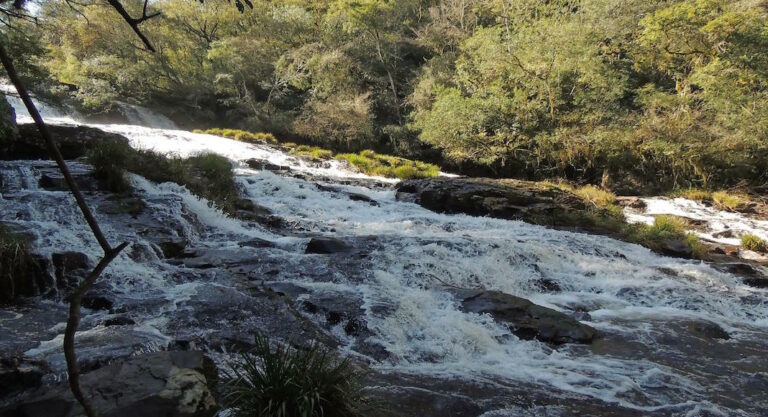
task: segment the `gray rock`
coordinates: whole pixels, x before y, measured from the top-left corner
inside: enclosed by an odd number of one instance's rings
[[[690,258],[694,254],[689,244],[683,240],[673,239],[663,242],[659,250],[663,255],[675,257]]]
[[[322,254],[345,253],[353,251],[353,247],[346,242],[340,239],[328,237],[316,237],[311,239],[306,248],[304,253],[311,254]]]
[[[726,340],[730,339],[730,335],[721,327],[715,323],[703,321],[697,321],[691,322],[688,325],[689,330],[695,335],[706,338],[713,339],[721,339]]]
[[[200,352],[190,351],[168,351],[143,355],[84,374],[81,378],[81,385],[86,396],[90,399],[100,417],[162,416],[167,417],[212,417],[219,410],[213,394],[217,377],[217,371],[214,363]],[[13,405],[0,409],[0,417],[74,417],[82,414],[82,410],[70,392],[65,382],[56,386],[39,390]]]
[[[574,343],[590,343],[596,335],[595,329],[576,320],[563,313],[535,304],[528,300],[496,291],[480,291],[462,300],[462,308],[466,311],[481,314],[489,314],[494,320],[508,324],[513,333],[523,339],[536,339],[553,344]]]

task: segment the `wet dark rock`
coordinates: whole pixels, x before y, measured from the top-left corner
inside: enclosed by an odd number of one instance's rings
[[[695,335],[706,338],[713,339],[721,339],[726,340],[730,339],[730,335],[721,327],[715,323],[702,321],[696,321],[688,324],[688,329]]]
[[[88,149],[97,144],[110,141],[121,142],[128,144],[128,140],[119,134],[109,133],[93,127],[54,125],[50,124],[48,128],[57,144],[64,159],[75,159],[85,156]],[[2,155],[3,159],[10,160],[41,159],[50,159],[49,153],[43,140],[34,124],[21,124],[19,128],[19,135],[24,140],[15,141],[13,147]]]
[[[117,316],[104,320],[103,325],[108,327],[109,326],[123,326],[134,325],[137,323],[132,319],[125,316]]]
[[[43,174],[38,181],[38,187],[48,191],[71,191],[63,176],[55,175]],[[94,191],[98,189],[98,183],[89,176],[73,174],[73,179],[81,191]]]
[[[245,161],[245,162],[250,168],[258,170],[264,170],[275,171],[288,170],[291,168],[281,166],[270,162],[266,160],[250,159]]]
[[[466,311],[481,314],[489,314],[497,321],[508,324],[513,332],[522,339],[536,339],[553,344],[572,343],[590,343],[596,335],[596,330],[563,313],[535,304],[528,300],[496,291],[480,291],[462,300],[462,308]]]
[[[733,231],[731,230],[725,230],[712,234],[713,237],[718,238],[733,238],[735,235]]]
[[[157,243],[157,245],[160,249],[163,255],[167,259],[180,258],[188,255],[185,251],[187,246],[187,242],[181,241],[165,241]]]
[[[11,303],[22,297],[31,297],[45,295],[55,291],[55,281],[49,272],[50,268],[50,263],[48,259],[39,255],[30,255],[21,260],[22,265],[20,269],[24,273],[18,274],[14,274],[9,279],[12,281],[0,280],[0,304],[7,303]]]
[[[0,358],[0,401],[7,397],[22,391],[37,389],[41,386],[43,376],[48,372],[45,362],[25,360],[19,357],[9,357],[7,358]]]
[[[617,197],[616,202],[620,205],[624,207],[628,207],[638,209],[642,209],[646,208],[646,204],[641,198],[632,196],[633,197]]]
[[[117,215],[126,214],[135,217],[139,216],[146,208],[146,203],[140,198],[132,197],[126,198],[118,196],[111,199],[101,206],[99,207],[100,211],[106,214]]]
[[[343,240],[330,237],[316,237],[311,239],[306,248],[304,253],[311,254],[325,254],[344,253],[351,252],[354,248],[349,244]]]
[[[762,275],[754,266],[744,263],[729,263],[725,264],[721,264],[716,267],[726,272],[738,275],[754,277],[761,277]]]
[[[689,258],[693,255],[693,251],[689,244],[685,241],[679,239],[665,240],[660,246],[659,251],[663,255],[675,257]]]
[[[540,289],[545,292],[558,292],[563,291],[559,284],[555,281],[550,279],[544,278],[536,280],[534,284]]]
[[[57,286],[61,290],[69,289],[77,285],[78,279],[83,277],[87,274],[91,264],[87,255],[79,252],[67,251],[52,254],[51,258],[54,268]]]
[[[171,417],[213,417],[219,408],[213,394],[218,376],[216,367],[212,360],[200,352],[167,351],[143,355],[84,374],[81,378],[81,385],[86,396],[92,399],[93,406],[101,417],[158,416]],[[81,414],[82,410],[70,392],[65,382],[55,386],[40,390],[13,405],[0,409],[0,417],[73,417]]]
[[[768,277],[757,277],[755,278],[747,278],[743,281],[746,285],[757,288],[768,288]]]
[[[82,300],[82,306],[89,309],[94,310],[111,310],[114,304],[112,300],[100,295],[96,295],[86,294]]]
[[[581,199],[570,193],[554,187],[546,187],[536,183],[509,179],[467,178],[432,178],[405,181],[398,184],[397,195],[398,200],[412,200],[426,208],[437,212],[452,213],[462,213],[478,216],[489,216],[508,219],[518,219],[534,215],[547,215],[559,210],[584,209],[585,207]]]
[[[258,238],[254,238],[247,241],[240,242],[237,244],[241,247],[262,248],[271,248],[276,246],[273,242],[263,239]]]
[[[379,203],[375,200],[363,194],[353,193],[349,193],[348,196],[350,200],[355,201],[365,202],[370,204],[373,206],[379,206]]]
[[[356,318],[351,318],[344,326],[344,330],[347,335],[354,336],[359,336],[363,331],[368,330],[365,320]]]

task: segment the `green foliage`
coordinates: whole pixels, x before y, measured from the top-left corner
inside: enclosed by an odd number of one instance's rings
[[[6,303],[12,301],[18,297],[20,286],[25,285],[25,281],[29,279],[27,268],[29,253],[28,244],[23,238],[14,233],[5,226],[0,225],[0,303]]]
[[[369,149],[356,154],[342,154],[336,155],[336,159],[345,160],[365,174],[386,177],[404,179],[424,178],[435,177],[439,175],[439,168],[435,165],[393,156],[377,154]]]
[[[751,201],[747,195],[740,193],[736,193],[724,191],[720,191],[712,193],[712,199],[717,207],[725,210],[734,211],[742,211],[750,205]]]
[[[670,194],[674,197],[680,197],[696,201],[712,201],[712,192],[705,190],[693,188],[689,188],[687,189],[677,190]]]
[[[745,249],[757,252],[768,252],[768,242],[760,237],[753,234],[748,233],[741,236],[741,246]]]
[[[616,200],[615,194],[600,188],[591,185],[587,185],[576,189],[572,192],[583,199],[583,200],[596,207],[605,208],[615,204]]]
[[[314,161],[319,161],[328,160],[333,157],[333,152],[329,150],[313,146],[303,145],[298,145],[293,147],[292,147],[289,153],[292,155],[308,158]]]
[[[198,129],[193,132],[198,133],[202,133],[229,138],[248,143],[269,143],[273,144],[277,143],[277,139],[270,133],[256,132],[244,131],[246,130],[233,129],[211,128],[212,129],[200,130]]]
[[[86,159],[94,168],[93,174],[99,182],[102,188],[115,193],[123,193],[131,190],[131,186],[125,176],[125,168],[130,165],[135,155],[135,151],[126,143],[118,141],[105,141],[95,146],[91,147],[86,154]]]
[[[692,187],[712,189],[768,182],[768,51],[768,11],[765,0],[583,0],[578,2],[525,0],[510,2],[495,0],[442,1],[388,0],[258,0],[241,14],[227,0],[167,0],[151,5],[164,15],[143,25],[159,52],[144,54],[127,25],[115,25],[113,11],[93,2],[77,8],[82,15],[63,2],[44,2],[39,16],[46,30],[29,27],[22,39],[8,44],[31,51],[26,67],[77,87],[72,93],[85,108],[104,110],[120,98],[162,106],[194,124],[220,121],[254,131],[268,131],[337,151],[354,152],[369,148],[420,159],[437,150],[458,168],[533,179],[560,177],[626,192],[653,192]],[[271,139],[233,130],[217,133],[246,141]],[[141,1],[126,1],[129,11],[140,11]],[[399,168],[401,176],[414,175],[413,168]]]
[[[253,353],[242,354],[240,360],[229,363],[231,371],[223,371],[223,381],[225,405],[232,408],[235,417],[261,416],[266,417],[353,417],[365,415],[366,397],[362,392],[359,374],[347,360],[338,361],[333,355],[316,344],[309,347],[294,350],[279,344],[273,349],[266,337],[256,335]]]

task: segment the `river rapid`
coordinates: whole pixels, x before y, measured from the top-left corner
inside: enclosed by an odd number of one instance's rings
[[[115,358],[179,346],[205,349],[222,364],[238,346],[246,346],[255,329],[286,340],[317,338],[371,369],[370,392],[388,401],[394,416],[768,416],[768,291],[745,286],[738,277],[714,269],[704,263],[659,256],[644,248],[605,237],[554,230],[517,221],[434,213],[415,204],[396,200],[391,180],[367,177],[338,162],[315,164],[299,160],[271,146],[247,144],[219,137],[173,129],[169,122],[144,110],[135,112],[134,125],[103,124],[91,126],[126,136],[134,147],[182,157],[212,151],[232,160],[244,196],[270,211],[278,226],[229,218],[174,183],[156,184],[132,174],[135,193],[147,206],[138,217],[108,210],[115,198],[100,192],[85,193],[111,243],[132,242],[103,275],[94,291],[111,300],[112,308],[87,310],[77,341],[82,359],[95,365]],[[46,256],[65,250],[84,253],[94,263],[102,253],[68,192],[39,187],[41,176],[57,176],[54,163],[46,161],[0,161],[0,217],[34,235],[34,251]],[[522,340],[488,316],[462,311],[454,293],[458,287],[503,291],[568,314],[597,329],[600,335],[591,345],[568,344],[555,347],[535,340]],[[0,308],[0,350],[22,351],[26,357],[46,360],[51,366],[50,382],[61,377],[64,369],[61,348],[66,306],[55,298],[39,298],[16,308]],[[765,234],[768,224],[756,220],[729,218],[719,211],[706,212],[688,202],[657,199],[635,221],[672,209]],[[304,253],[310,238],[319,236],[345,239],[356,250],[332,255]],[[185,256],[167,259],[159,248],[164,241],[183,242]],[[77,118],[44,106],[48,123],[80,124]],[[286,173],[250,169],[243,160],[260,159],[285,167]],[[696,329],[716,325],[728,332],[729,339],[713,338]],[[76,175],[87,176],[90,166],[75,161],[71,166]],[[30,121],[18,103],[11,98],[20,122]],[[557,291],[541,285],[543,281],[556,283]]]

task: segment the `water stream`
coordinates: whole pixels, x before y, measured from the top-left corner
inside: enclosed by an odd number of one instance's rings
[[[94,359],[161,348],[178,339],[209,341],[248,337],[248,329],[269,328],[282,335],[292,336],[291,323],[269,322],[272,313],[265,313],[263,297],[253,295],[253,283],[279,289],[298,302],[345,304],[367,328],[363,333],[346,331],[350,315],[334,324],[327,315],[302,310],[301,314],[325,330],[344,353],[368,363],[377,375],[428,381],[420,389],[473,397],[486,416],[519,415],[621,415],[766,416],[768,380],[768,292],[743,285],[738,277],[718,271],[701,262],[662,257],[642,247],[604,237],[553,230],[520,222],[437,213],[395,199],[395,191],[381,178],[371,179],[334,161],[321,166],[298,160],[272,147],[246,144],[215,136],[138,125],[92,125],[127,137],[134,147],[183,156],[212,151],[232,159],[244,194],[290,226],[290,232],[229,218],[175,184],[155,184],[135,175],[130,180],[148,207],[138,219],[109,213],[110,196],[87,193],[105,233],[114,242],[129,240],[132,247],[113,263],[98,286],[115,301],[113,312],[92,311],[77,338],[85,358]],[[68,193],[42,189],[36,185],[43,174],[55,174],[54,165],[45,161],[0,162],[0,217],[35,234],[35,251],[46,256],[66,248],[97,260],[101,252]],[[534,340],[521,340],[489,317],[461,311],[453,287],[496,289],[575,316],[602,332],[592,345],[566,345],[555,348]],[[64,318],[62,303],[45,299],[13,316],[0,314],[0,328],[5,327],[29,357],[44,358],[61,371],[60,344]],[[361,249],[361,253],[339,256],[304,254],[304,247],[312,236],[343,237]],[[726,225],[765,233],[765,222],[729,217],[675,199],[674,208],[689,217],[708,216]],[[158,253],[158,235],[187,242],[199,255],[189,261],[169,262]],[[251,169],[242,161],[260,158],[305,174],[308,179]],[[729,340],[703,338],[688,331],[693,323],[716,323],[730,334]],[[128,312],[135,324],[115,327],[102,324],[115,313]],[[52,123],[79,123],[76,119],[56,113],[43,115]],[[260,238],[275,244],[271,247],[250,247],[241,243]],[[539,399],[522,409],[512,393]],[[19,324],[31,317],[48,327],[33,330]],[[651,199],[647,213],[636,213],[643,222],[661,203]],[[542,279],[556,283],[560,291],[542,290]],[[73,172],[88,173],[87,164],[72,163]],[[21,123],[28,118],[14,101]],[[350,179],[360,180],[355,186],[338,182]],[[349,195],[364,195],[370,199],[351,199]],[[366,186],[369,179],[379,186]]]

